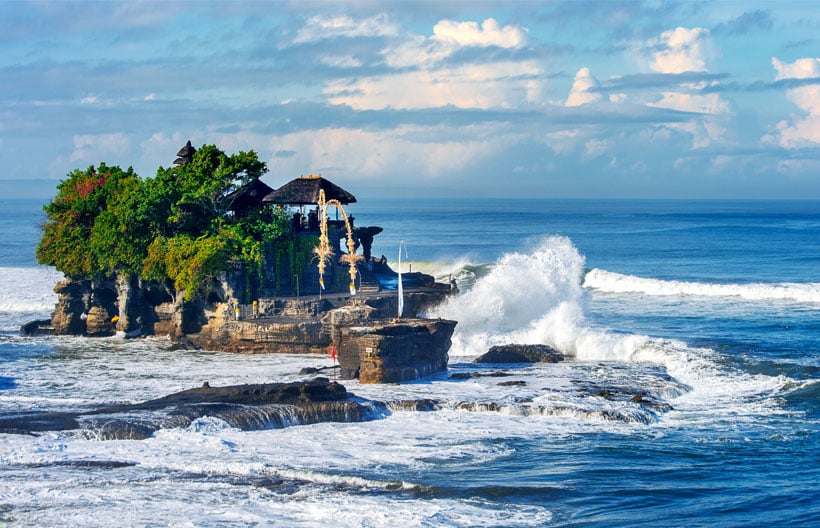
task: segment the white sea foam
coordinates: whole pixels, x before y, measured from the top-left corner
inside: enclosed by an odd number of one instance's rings
[[[542,240],[528,253],[511,253],[501,258],[484,277],[478,279],[474,287],[460,295],[451,298],[431,315],[458,321],[450,353],[451,357],[475,356],[484,353],[490,346],[509,343],[546,344],[578,360],[588,362],[610,361],[632,363],[651,363],[663,366],[675,379],[692,389],[680,402],[697,413],[714,407],[735,408],[737,413],[776,412],[777,406],[774,396],[781,394],[790,381],[787,377],[743,374],[721,366],[721,360],[713,350],[692,347],[683,342],[627,333],[620,333],[596,327],[585,318],[586,291],[581,284],[585,261],[568,238],[552,237]],[[680,394],[669,394],[677,406]],[[611,377],[612,369],[605,369]]]
[[[587,288],[610,293],[635,293],[650,296],[689,296],[712,297],[731,297],[754,301],[766,301],[770,300],[820,304],[820,283],[781,283],[775,284],[759,283],[737,284],[720,284],[653,279],[621,274],[599,269],[593,269],[586,274],[583,285]]]
[[[21,325],[33,320],[47,318],[51,315],[58,298],[53,290],[55,284],[63,278],[63,274],[51,268],[43,267],[1,267],[0,272],[0,331],[18,331]]]
[[[2,267],[0,271],[0,312],[13,314],[26,313],[41,313],[50,314],[54,307],[57,297],[53,290],[55,284],[63,278],[63,274],[52,268],[44,267],[25,268],[21,267]]]
[[[547,344],[568,355],[584,359],[626,360],[649,339],[644,336],[615,334],[594,329],[586,322],[584,311],[584,289],[580,286],[585,261],[569,239],[564,237],[550,237],[540,241],[529,253],[508,253],[498,260],[485,276],[479,277],[473,287],[459,296],[452,297],[430,315],[458,320],[450,356],[476,356],[494,345],[513,343],[530,343]]]

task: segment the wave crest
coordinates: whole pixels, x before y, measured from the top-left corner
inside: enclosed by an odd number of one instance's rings
[[[651,296],[689,296],[712,297],[731,297],[754,301],[773,300],[820,304],[820,283],[790,283],[768,284],[764,283],[730,284],[692,282],[646,278],[616,273],[596,268],[588,272],[584,278],[583,287],[609,293],[636,293]]]
[[[503,256],[483,274],[478,276],[474,285],[462,294],[451,298],[432,312],[432,316],[457,320],[458,324],[452,339],[451,356],[469,356],[484,353],[490,346],[513,343],[549,345],[567,355],[583,359],[602,359],[627,360],[649,340],[647,336],[614,334],[591,328],[585,320],[584,309],[584,290],[581,285],[585,261],[568,237],[552,236],[540,240],[529,253],[509,253]]]

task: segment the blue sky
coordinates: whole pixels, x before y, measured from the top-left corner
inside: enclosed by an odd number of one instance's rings
[[[29,2],[0,0],[0,179],[7,194],[34,188],[21,181],[49,180],[47,188],[72,170],[99,164],[131,166],[145,178],[171,163],[184,142],[213,143],[228,152],[253,149],[270,167],[264,181],[275,187],[301,174],[320,173],[358,194],[582,198],[820,198],[820,10],[816,1],[516,1],[186,2]]]

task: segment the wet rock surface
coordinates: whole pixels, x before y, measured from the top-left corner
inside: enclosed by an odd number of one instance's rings
[[[341,385],[323,377],[304,382],[276,383],[215,387],[206,383],[202,386],[141,403],[106,406],[93,410],[74,413],[68,412],[18,413],[0,417],[0,433],[35,434],[48,431],[81,430],[88,436],[103,439],[145,439],[161,428],[186,427],[199,418],[207,416],[219,418],[234,427],[245,430],[282,427],[321,422],[353,422],[378,418],[386,412],[386,406],[378,402],[371,402],[354,397]]]
[[[564,360],[563,354],[546,345],[532,344],[509,344],[491,347],[488,352],[473,361],[477,363],[554,363]]]
[[[456,325],[456,321],[420,319],[403,319],[396,321],[369,321],[367,325],[341,328],[338,334],[338,357],[341,368],[341,378],[346,379],[358,378],[361,383],[397,383],[425,378],[437,373],[446,371],[449,357],[448,353],[451,343],[451,338]]]

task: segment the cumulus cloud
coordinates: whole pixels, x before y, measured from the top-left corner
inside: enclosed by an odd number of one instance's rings
[[[730,104],[717,92],[703,93],[704,89],[712,87],[718,82],[712,78],[694,78],[692,72],[708,72],[706,60],[711,47],[709,30],[702,28],[690,28],[678,27],[664,32],[659,38],[650,40],[648,46],[651,51],[649,68],[661,74],[671,76],[679,76],[686,81],[679,84],[679,90],[664,90],[659,93],[659,99],[647,103],[647,106],[703,115],[685,122],[666,124],[669,129],[688,134],[692,136],[692,148],[697,149],[705,148],[715,141],[724,139],[725,129],[717,124],[717,116],[731,114]]]
[[[583,66],[576,74],[572,87],[565,103],[565,106],[570,107],[580,106],[584,104],[597,102],[602,99],[602,95],[597,90],[601,84],[591,74],[589,68]]]
[[[446,59],[461,49],[475,47],[481,48],[493,46],[505,49],[519,49],[527,43],[527,30],[521,27],[511,25],[499,26],[498,22],[491,18],[485,20],[480,26],[476,21],[456,22],[448,20],[441,20],[433,28],[433,34],[428,38],[418,35],[414,36],[406,41],[387,49],[383,53],[386,63],[393,68],[420,66],[431,66]]]
[[[519,48],[525,45],[527,40],[527,33],[525,29],[516,26],[508,25],[501,27],[495,19],[489,17],[480,25],[475,21],[457,22],[449,20],[441,20],[434,26],[432,40],[449,44],[453,43],[457,45],[466,47],[471,46],[481,47],[496,46],[503,48]]]
[[[398,34],[398,26],[390,21],[387,15],[382,14],[358,20],[346,15],[338,16],[315,16],[310,18],[305,25],[297,33],[292,43],[299,44],[313,42],[342,37],[348,38],[363,37],[373,37],[394,36]]]
[[[762,140],[776,143],[785,148],[791,149],[816,145],[820,144],[820,85],[811,84],[790,89],[786,93],[788,99],[807,115],[793,117],[791,121],[783,120],[776,124],[777,133],[764,136]],[[820,58],[801,58],[792,63],[785,63],[773,56],[772,64],[776,71],[775,80],[820,78]]]
[[[382,55],[387,66],[395,71],[376,76],[333,80],[327,83],[323,91],[330,103],[347,105],[357,110],[433,108],[447,106],[476,109],[511,108],[523,104],[542,103],[545,91],[542,66],[534,60],[516,60],[512,58],[464,62],[460,65],[447,64],[446,60],[461,49],[495,47],[505,49],[516,49],[526,45],[527,35],[526,29],[512,25],[502,26],[491,17],[482,23],[441,20],[434,25],[431,36],[414,35],[404,36],[403,40],[382,50]]]
[[[657,39],[650,41],[650,45],[653,50],[651,67],[654,71],[662,73],[681,73],[691,71],[706,71],[705,59],[709,46],[709,30],[702,28],[690,28],[678,27],[673,30],[666,31]]]

